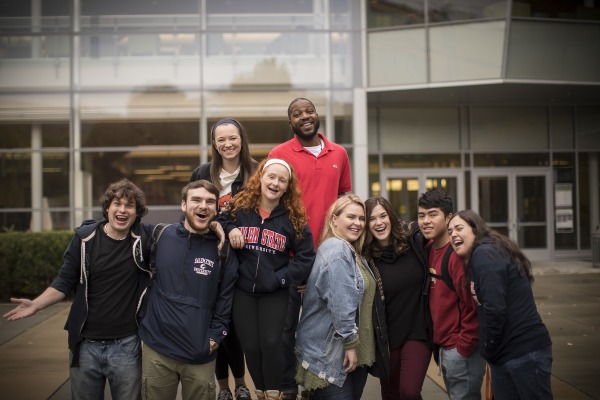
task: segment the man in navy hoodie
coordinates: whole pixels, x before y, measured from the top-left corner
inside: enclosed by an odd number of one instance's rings
[[[23,299],[10,299],[19,306],[3,316],[10,321],[31,316],[37,312],[64,299],[70,292],[74,291],[74,298],[65,328],[68,332],[68,344],[70,352],[70,371],[72,399],[103,400],[105,383],[109,381],[112,398],[116,400],[140,399],[141,381],[141,348],[138,336],[137,317],[151,273],[144,264],[145,250],[144,239],[148,235],[140,221],[147,212],[144,193],[126,178],[110,185],[100,200],[105,220],[95,221],[86,221],[79,227],[64,254],[64,262],[57,277],[43,293],[33,300]]]
[[[183,399],[216,399],[214,375],[216,350],[228,331],[233,294],[237,271],[237,259],[234,252],[230,252],[225,266],[221,265],[218,249],[219,239],[208,229],[216,214],[219,191],[215,185],[204,179],[188,183],[182,190],[181,208],[185,215],[184,222],[167,226],[162,233],[156,247],[156,271],[145,315],[138,333],[143,342],[142,395],[144,399],[168,400],[176,398],[178,385],[181,381]]]

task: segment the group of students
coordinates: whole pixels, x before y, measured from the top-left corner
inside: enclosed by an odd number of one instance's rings
[[[76,289],[68,323],[72,392],[75,399],[102,399],[105,380],[109,380],[113,399],[174,399],[180,383],[183,399],[250,399],[244,376],[244,357],[259,399],[360,399],[369,373],[380,378],[382,399],[418,399],[432,354],[438,362],[450,399],[480,399],[486,360],[490,366],[495,399],[550,399],[551,340],[533,302],[531,264],[514,243],[489,228],[472,210],[453,213],[452,199],[440,189],[420,194],[418,222],[400,222],[388,200],[379,196],[364,201],[352,193],[347,152],[318,132],[320,120],[312,101],[300,97],[289,104],[288,119],[295,138],[274,148],[260,164],[250,158],[247,135],[236,119],[221,119],[211,129],[213,159],[197,168],[182,193],[183,222],[166,226],[160,240],[153,233],[154,227],[139,223],[146,211],[143,193],[128,181],[109,188],[102,199],[105,220],[81,226],[65,255],[65,262],[56,281],[36,300],[12,299],[19,305],[4,317],[10,320],[26,317],[58,301]],[[110,358],[130,360],[117,368],[105,358],[109,348]],[[219,252],[218,234],[229,238],[223,250]],[[228,368],[236,381],[233,392],[229,387]],[[143,358],[140,349],[139,336],[143,343]],[[216,391],[213,372],[220,387]]]

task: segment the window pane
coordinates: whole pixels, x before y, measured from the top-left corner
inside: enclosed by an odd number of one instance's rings
[[[502,64],[504,48],[504,31],[507,24],[503,21],[496,22],[474,23],[442,26],[430,27],[430,39],[431,79],[434,82],[495,78],[500,78],[502,74]]]
[[[494,151],[503,150],[536,150],[549,148],[548,137],[548,125],[547,109],[543,107],[472,107],[471,112],[471,145],[473,150],[490,150]]]
[[[403,107],[401,108],[380,108],[380,114],[381,150],[387,152],[396,152],[409,153],[421,151],[431,151],[432,142],[441,151],[459,151],[459,108],[419,108]]]
[[[411,83],[422,83],[427,81],[426,47],[425,30],[420,28],[368,33],[368,56],[369,86],[397,85]]]
[[[600,41],[600,24],[579,24],[548,21],[544,22],[532,21],[513,21],[511,25],[507,63],[507,77],[512,78],[524,79],[596,82],[600,82],[600,53],[597,46]]]
[[[592,150],[600,150],[600,107],[581,107],[577,109],[578,121],[577,146],[579,149]]]
[[[86,122],[82,123],[82,147],[116,147],[139,146],[166,145],[198,145],[199,141],[198,126],[198,121],[143,122],[138,122],[113,123],[91,122]]]
[[[496,229],[500,227],[506,228],[508,223],[508,179],[505,177],[480,177],[478,183],[480,216],[493,228]]]
[[[407,154],[403,155],[384,155],[383,160],[383,164],[384,168],[456,168],[460,167],[460,154]]]
[[[488,153],[486,154],[473,154],[475,168],[476,167],[514,167],[518,166],[523,167],[548,167],[550,164],[549,157],[549,153]]]
[[[2,183],[2,190],[0,190],[0,208],[14,208],[31,207],[31,152],[24,153],[0,153],[0,175]]]
[[[550,125],[552,142],[552,149],[574,149],[574,128],[573,111],[572,107],[551,107],[551,121]]]
[[[367,28],[377,28],[424,23],[424,6],[422,1],[412,0],[399,0],[391,2],[387,1],[376,0],[367,2]]]
[[[577,191],[575,165],[575,152],[570,153],[553,153],[553,173],[555,185],[568,184],[571,188],[571,199],[566,199],[566,203],[570,202],[572,205],[576,204],[576,195]],[[564,229],[559,229],[558,224],[554,230],[555,250],[573,250],[577,249],[577,233],[575,228],[577,219],[577,207],[570,207],[558,204],[555,198],[555,214],[559,214],[564,213],[572,216],[573,228],[570,232]],[[558,211],[564,207],[568,211]],[[558,220],[558,215],[555,216]]]
[[[514,2],[512,8],[513,16],[525,17],[542,18],[574,19],[577,20],[600,20],[600,8],[597,2],[591,1],[586,2],[576,1],[549,1],[527,0],[519,0],[518,2]]]
[[[479,19],[486,18],[507,18],[507,1],[489,0],[463,0],[459,1],[437,0],[428,0],[429,13],[429,22],[440,22]]]

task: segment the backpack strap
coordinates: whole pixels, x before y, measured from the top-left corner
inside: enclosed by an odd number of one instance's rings
[[[433,277],[444,282],[451,290],[456,291],[451,277],[449,273],[448,267],[449,259],[454,251],[451,245],[446,249],[442,259],[441,270],[442,275],[440,275],[432,272],[428,273]],[[425,247],[429,254],[429,252],[434,244],[432,242]]]
[[[165,228],[171,224],[159,223],[154,228],[152,232],[152,242],[150,250],[150,257],[149,266],[151,273],[151,279],[154,279],[156,274],[156,257],[157,245],[160,238]],[[149,287],[152,284],[150,283]]]

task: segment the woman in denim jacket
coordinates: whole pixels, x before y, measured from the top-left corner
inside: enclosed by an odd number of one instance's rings
[[[306,390],[311,390],[315,399],[355,400],[361,397],[367,378],[367,368],[375,363],[375,335],[372,323],[372,311],[376,288],[376,282],[360,252],[365,236],[365,205],[357,195],[348,194],[337,199],[328,211],[315,262],[304,294],[302,313],[297,332],[296,349],[299,365],[296,379]]]

